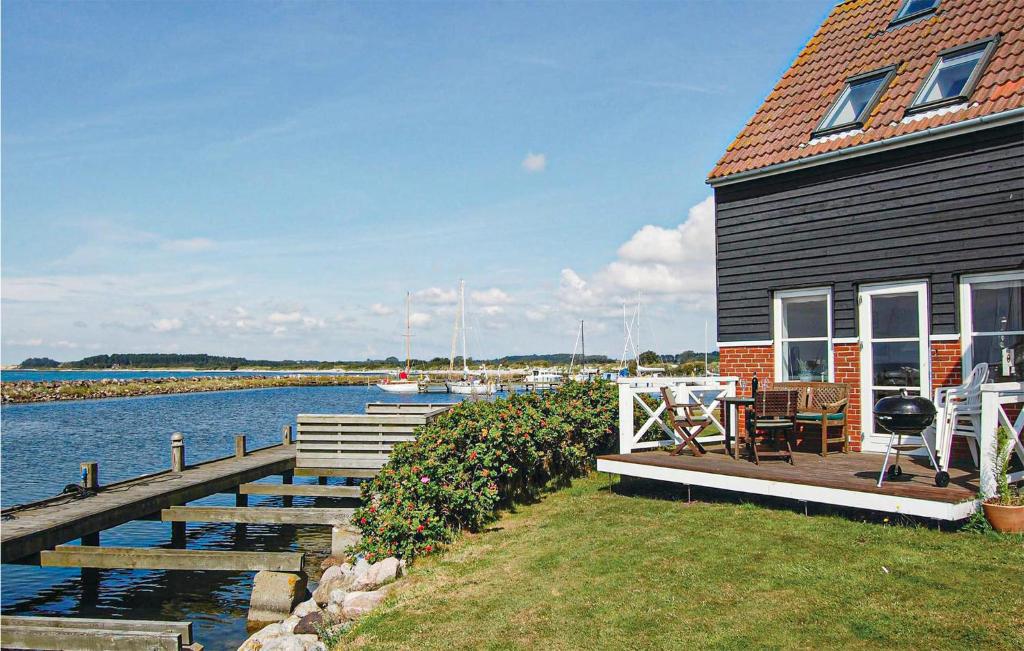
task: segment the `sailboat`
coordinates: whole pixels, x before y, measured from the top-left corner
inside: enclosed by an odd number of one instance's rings
[[[463,367],[461,380],[451,380],[445,382],[450,393],[465,395],[489,395],[495,392],[494,384],[478,378],[471,378],[467,363],[467,351],[465,317],[465,282],[460,279],[458,306],[455,318],[450,359],[450,374],[455,374],[454,364],[457,340],[461,333],[462,355]],[[483,373],[486,375],[486,368]]]
[[[397,380],[386,380],[375,385],[385,392],[405,394],[419,393],[420,387],[419,382],[410,378],[411,360],[411,293],[407,292],[406,307],[406,334],[404,335],[406,342],[406,363],[405,370],[400,373]]]
[[[584,382],[593,380],[599,373],[599,369],[593,368],[589,370],[586,366],[584,321],[580,319],[580,327],[577,338],[570,361],[569,371],[568,372],[570,379],[579,382]],[[575,365],[577,348],[581,350],[579,371],[574,376],[573,371]]]

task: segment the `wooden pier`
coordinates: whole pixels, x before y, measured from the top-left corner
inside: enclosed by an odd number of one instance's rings
[[[251,482],[269,475],[289,473],[295,468],[295,446],[283,444],[253,451],[240,457],[236,455],[175,470],[164,471],[105,486],[90,497],[65,495],[2,511],[3,523],[0,532],[0,562],[7,563],[22,561],[40,552],[77,539],[93,536],[104,530],[158,513],[164,509],[214,494],[235,491],[239,484]]]

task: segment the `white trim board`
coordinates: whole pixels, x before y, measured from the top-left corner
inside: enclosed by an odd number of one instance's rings
[[[955,333],[953,334],[932,334],[928,337],[930,341],[960,341],[961,334]]]
[[[774,345],[774,340],[770,339],[768,340],[731,341],[721,342],[723,341],[716,342],[716,344],[719,348],[728,347],[770,347]]]
[[[598,458],[597,471],[609,473],[760,495],[853,508],[925,517],[950,521],[960,520],[968,517],[976,511],[980,502],[974,499],[958,503],[950,503],[865,492],[710,473]]]

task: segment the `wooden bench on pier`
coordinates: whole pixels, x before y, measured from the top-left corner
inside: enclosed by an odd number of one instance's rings
[[[297,416],[296,467],[295,474],[300,475],[359,477],[374,476],[386,462],[394,445],[399,442],[415,440],[415,430],[435,419],[453,406],[449,404],[383,403],[369,403],[366,414],[301,414]]]

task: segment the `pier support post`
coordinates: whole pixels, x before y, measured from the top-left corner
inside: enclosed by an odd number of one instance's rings
[[[248,506],[248,495],[240,492],[235,493],[235,507],[244,507]]]
[[[327,477],[325,476],[318,476],[317,481],[319,486],[320,485],[327,485]]]
[[[243,434],[237,434],[235,437],[235,458],[244,458],[246,455],[246,436]]]
[[[182,472],[185,467],[185,450],[184,437],[179,431],[171,435],[171,470],[174,472]]]
[[[172,548],[183,549],[186,547],[186,528],[187,524],[184,522],[171,522],[171,544]]]
[[[94,533],[83,535],[81,538],[81,544],[84,546],[100,546],[100,532],[94,532]]]
[[[292,471],[287,471],[281,474],[282,484],[289,485],[293,484],[293,480],[294,474]],[[285,507],[291,507],[293,504],[293,497],[290,495],[284,495],[283,498],[283,503]]]
[[[282,428],[282,445],[286,446],[291,445],[292,441],[292,425],[287,425]]]
[[[84,462],[80,464],[82,475],[83,488],[94,490],[99,487],[98,474],[98,462]]]

